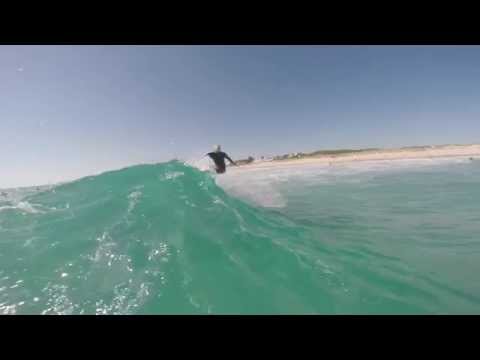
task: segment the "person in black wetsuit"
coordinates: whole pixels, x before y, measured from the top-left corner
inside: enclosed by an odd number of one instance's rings
[[[226,169],[225,159],[228,159],[230,163],[234,164],[232,165],[237,165],[226,153],[221,151],[221,149],[220,145],[217,145],[214,147],[215,151],[207,154],[214,162],[216,166],[216,171],[218,174],[225,173]]]

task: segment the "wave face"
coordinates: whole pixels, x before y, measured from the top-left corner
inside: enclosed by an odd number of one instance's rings
[[[312,312],[319,310],[314,296],[304,292],[308,275],[291,246],[301,246],[301,241],[309,237],[308,230],[297,225],[284,216],[253,207],[225,193],[210,175],[178,162],[170,162],[165,164],[137,166],[84,179],[28,195],[16,204],[0,205],[0,263],[0,309],[4,313],[79,314],[186,313],[239,313]]]
[[[432,205],[433,213],[421,208],[428,205],[428,174],[420,181],[417,175],[402,178],[398,172],[390,177],[356,176],[354,181],[340,183],[334,175],[314,186],[309,175],[295,196],[287,191],[281,202],[274,196],[274,206],[267,208],[225,192],[210,174],[176,161],[154,165],[140,165],[52,187],[8,190],[0,198],[0,314],[234,314],[433,313],[474,312],[480,309],[478,281],[472,275],[478,268],[475,252],[455,257],[460,252],[478,247],[478,241],[464,231],[479,235],[477,223],[451,224],[458,241],[452,241],[439,222],[448,225],[454,221],[438,202]],[[477,195],[464,196],[465,222],[480,199]],[[451,197],[444,191],[442,197],[452,210],[452,201],[462,196],[462,184],[452,188]],[[453,271],[445,278],[445,264],[463,264],[468,279]],[[430,216],[431,223],[418,223],[423,211]],[[433,175],[437,192],[442,187],[437,173]],[[415,186],[416,199],[407,194]],[[471,192],[478,182],[469,180]]]

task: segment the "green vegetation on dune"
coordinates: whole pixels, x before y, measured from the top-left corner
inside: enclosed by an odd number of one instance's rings
[[[345,155],[354,154],[371,151],[376,151],[380,149],[374,148],[367,148],[365,149],[348,149],[326,150],[320,150],[309,153],[298,152],[274,156],[271,160],[277,161],[297,159],[317,157],[326,156],[330,156]],[[251,163],[256,159],[250,155],[247,159],[242,159],[235,161],[239,165],[246,165]]]
[[[374,148],[367,148],[365,149],[348,149],[328,150],[321,150],[306,154],[303,156],[310,157],[316,156],[331,155],[342,155],[365,152],[372,151],[376,151],[380,149]]]

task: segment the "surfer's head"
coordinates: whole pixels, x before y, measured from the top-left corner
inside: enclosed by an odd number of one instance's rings
[[[221,146],[219,145],[215,145],[214,148],[215,153],[216,152],[220,152],[221,150]]]

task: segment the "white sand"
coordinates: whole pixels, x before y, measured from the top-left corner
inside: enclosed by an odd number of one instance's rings
[[[427,159],[453,157],[480,157],[480,145],[475,144],[473,145],[447,145],[416,148],[387,149],[377,150],[371,150],[359,153],[332,155],[321,155],[314,157],[301,159],[279,160],[260,162],[256,162],[245,165],[241,165],[241,168],[256,169],[274,167],[281,167],[294,165],[319,164],[326,164],[324,165],[346,162],[367,161],[390,160],[423,159]]]

